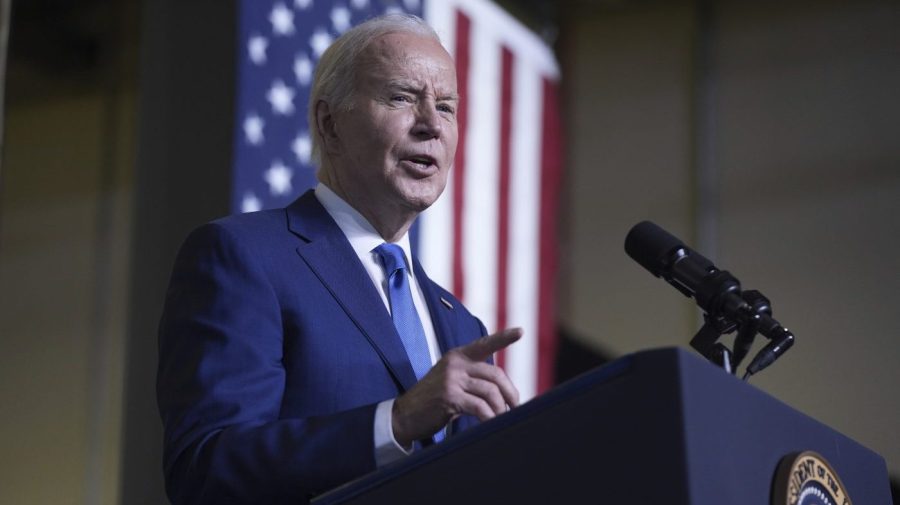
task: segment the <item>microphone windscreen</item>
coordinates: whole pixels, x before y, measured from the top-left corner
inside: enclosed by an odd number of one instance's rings
[[[668,265],[668,259],[673,250],[686,247],[680,240],[652,222],[648,221],[642,221],[633,227],[626,236],[625,243],[625,251],[629,256],[655,276],[660,277],[662,272]]]

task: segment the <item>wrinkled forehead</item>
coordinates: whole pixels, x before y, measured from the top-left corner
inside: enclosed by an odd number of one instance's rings
[[[453,60],[437,39],[417,34],[402,32],[396,32],[382,35],[371,41],[360,55],[355,72],[357,89],[390,81],[404,80],[412,82],[429,83],[436,87],[445,88],[441,92],[456,92],[456,72]]]

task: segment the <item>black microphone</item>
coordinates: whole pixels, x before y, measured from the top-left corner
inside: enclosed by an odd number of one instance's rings
[[[687,246],[677,238],[650,221],[644,221],[634,226],[627,235],[625,242],[625,250],[628,255],[655,276],[661,277],[685,295],[694,298],[700,307],[711,316],[725,315],[738,309],[745,302],[740,296],[740,282],[728,272],[717,269],[712,262]]]
[[[712,318],[723,318],[742,327],[752,328],[772,341],[752,360],[747,370],[747,376],[754,374],[768,366],[790,348],[795,337],[770,316],[771,311],[764,297],[765,304],[749,304],[742,295],[740,282],[727,271],[718,269],[710,260],[688,247],[677,238],[650,221],[643,221],[632,228],[625,239],[625,251],[629,256],[655,276],[662,278],[688,297],[694,298],[698,305]],[[763,296],[754,290],[754,295]]]

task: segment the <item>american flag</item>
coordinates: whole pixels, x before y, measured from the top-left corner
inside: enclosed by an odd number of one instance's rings
[[[232,201],[234,213],[284,206],[315,184],[306,108],[314,66],[331,41],[355,24],[385,12],[398,11],[420,15],[435,28],[457,65],[461,107],[458,114],[460,137],[456,159],[444,196],[419,218],[414,236],[420,260],[433,280],[454,292],[490,331],[516,325],[526,329],[522,340],[496,357],[526,400],[552,386],[556,343],[556,326],[557,206],[562,162],[558,94],[559,68],[551,50],[543,41],[498,6],[486,0],[411,0],[399,1],[349,0],[245,0],[241,1],[239,76]]]

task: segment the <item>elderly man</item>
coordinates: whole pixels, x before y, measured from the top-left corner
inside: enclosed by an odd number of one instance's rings
[[[432,30],[417,17],[396,15],[373,19],[347,32],[328,49],[319,63],[308,108],[320,184],[284,209],[228,217],[203,226],[189,235],[176,261],[160,326],[158,400],[165,427],[164,471],[172,503],[302,503],[314,495],[516,406],[518,393],[501,369],[490,364],[490,355],[520,338],[518,328],[491,335],[452,295],[429,280],[410,252],[408,230],[418,214],[435,202],[444,189],[457,144],[456,113],[459,105],[454,64]]]

